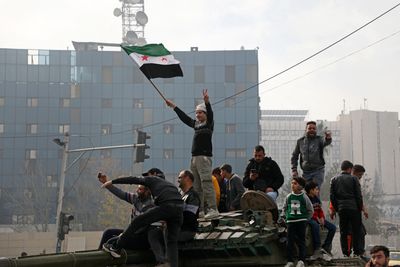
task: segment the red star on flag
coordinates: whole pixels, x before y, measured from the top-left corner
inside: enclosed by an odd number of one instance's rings
[[[141,55],[141,60],[144,61],[148,61],[148,56],[144,55],[142,57]]]

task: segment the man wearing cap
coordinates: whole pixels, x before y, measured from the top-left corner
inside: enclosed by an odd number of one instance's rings
[[[133,176],[114,179],[104,183],[102,187],[106,187],[112,184],[138,184],[146,186],[149,188],[153,197],[155,206],[144,213],[136,217],[114,243],[107,243],[103,245],[103,249],[108,252],[110,252],[113,257],[121,257],[121,249],[127,245],[131,236],[147,227],[153,223],[163,220],[167,225],[167,253],[170,264],[171,267],[178,267],[178,250],[177,243],[181,225],[183,220],[183,202],[180,194],[176,186],[165,180],[164,175],[159,169],[150,169],[158,176],[132,177]],[[104,174],[99,172],[98,177],[107,176]]]
[[[212,135],[214,127],[213,113],[209,99],[208,90],[204,88],[203,93],[204,104],[200,104],[196,106],[196,119],[191,118],[174,104],[171,100],[166,100],[166,104],[174,110],[183,123],[194,129],[194,134],[191,151],[192,155],[190,169],[194,176],[194,188],[199,193],[201,201],[201,209],[206,212],[205,217],[209,219],[216,217],[219,215],[216,204],[216,200],[215,191],[212,182]]]

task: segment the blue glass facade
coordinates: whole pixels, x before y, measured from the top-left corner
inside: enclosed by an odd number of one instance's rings
[[[119,149],[89,152],[84,155],[67,171],[66,189],[79,185],[82,180],[90,181],[98,187],[98,182],[93,177],[99,168],[113,169],[113,174],[135,174],[154,166],[164,170],[168,179],[172,181],[180,169],[188,168],[193,131],[177,119],[174,112],[169,108],[127,55],[117,51],[64,51],[0,49],[0,197],[4,200],[6,195],[34,192],[36,187],[30,184],[36,179],[48,189],[52,198],[56,196],[61,162],[61,149],[51,141],[56,137],[62,138],[64,132],[70,132],[70,149],[136,143],[136,128],[148,133],[152,138],[148,140],[150,157],[142,164],[134,164],[135,154],[133,149]],[[174,52],[174,56],[181,61],[184,77],[153,80],[168,99],[172,99],[181,109],[189,113],[193,111],[196,104],[202,101],[202,89],[207,88],[215,115],[215,128],[213,137],[214,167],[229,162],[238,174],[242,175],[253,148],[259,141],[259,129],[258,62],[256,49],[235,51],[202,51]],[[16,223],[21,219],[16,215],[25,213],[16,210],[15,206],[3,201],[0,207],[1,216],[0,223]],[[254,87],[231,98],[226,98],[253,86]],[[70,164],[77,155],[70,155]],[[103,164],[110,161],[110,165]]]

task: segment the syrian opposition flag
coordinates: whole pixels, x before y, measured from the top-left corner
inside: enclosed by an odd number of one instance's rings
[[[121,46],[124,51],[138,64],[140,69],[148,79],[155,78],[169,78],[179,76],[183,76],[182,70],[179,64],[180,62],[174,58],[172,54],[161,44],[149,44],[142,46]]]

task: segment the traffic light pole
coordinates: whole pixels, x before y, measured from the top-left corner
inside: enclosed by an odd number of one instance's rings
[[[90,151],[112,149],[136,147],[134,148],[143,147],[147,144],[138,144],[120,145],[114,146],[94,147],[75,149],[69,150],[69,134],[65,133],[63,142],[58,139],[52,140],[57,144],[62,147],[63,151],[63,155],[62,159],[60,180],[59,185],[59,189],[57,205],[56,222],[56,237],[57,241],[56,246],[56,253],[61,253],[61,248],[62,240],[58,237],[58,232],[63,230],[59,228],[62,227],[60,224],[64,193],[65,176],[66,172],[73,164],[77,162],[76,160],[72,162],[70,166],[67,166],[68,158],[68,153],[79,152],[85,152]]]

